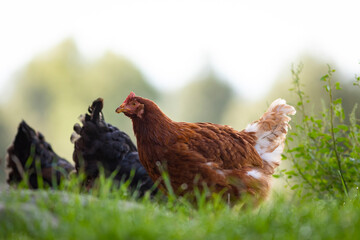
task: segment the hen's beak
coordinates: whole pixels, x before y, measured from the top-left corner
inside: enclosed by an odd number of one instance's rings
[[[128,110],[126,109],[124,104],[121,105],[117,108],[115,112],[118,113],[126,112]]]

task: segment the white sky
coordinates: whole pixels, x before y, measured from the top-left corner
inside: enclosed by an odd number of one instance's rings
[[[87,1],[66,0],[58,1],[39,0],[25,1],[12,0],[0,2],[0,96],[7,93],[8,83],[16,71],[20,69],[36,55],[50,49],[69,37],[74,38],[80,50],[86,57],[95,58],[110,50],[127,57],[133,61],[153,84],[163,90],[172,89],[182,86],[193,78],[204,66],[209,61],[219,74],[232,84],[237,92],[246,98],[253,99],[265,92],[281,71],[289,71],[291,63],[295,62],[302,53],[309,52],[330,62],[334,62],[339,69],[352,74],[360,73],[360,1],[333,1],[311,0],[293,1],[263,0],[233,1],[229,0],[213,1],[184,0],[172,1],[171,0]]]

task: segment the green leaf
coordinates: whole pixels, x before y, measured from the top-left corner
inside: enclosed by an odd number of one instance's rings
[[[340,142],[345,142],[350,141],[346,138],[344,137],[341,137],[337,138],[337,141]]]
[[[330,151],[330,149],[328,148],[321,148],[319,151],[319,153],[329,153]]]
[[[319,136],[318,132],[311,132],[308,134],[310,138],[314,138],[313,139],[318,137]]]
[[[284,173],[287,175],[296,175],[295,171],[294,170],[291,170]]]
[[[340,84],[341,83],[337,82],[335,84],[335,89],[337,90],[341,90],[342,88],[341,89]]]
[[[335,105],[340,104],[342,103],[342,99],[340,98],[337,99],[333,101],[335,102],[333,102]]]
[[[327,74],[323,76],[319,79],[322,81],[326,81],[329,76]]]
[[[347,125],[341,124],[336,127],[344,131],[348,131],[349,127]]]

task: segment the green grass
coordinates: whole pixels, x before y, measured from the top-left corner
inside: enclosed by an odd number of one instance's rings
[[[221,202],[214,202],[204,203],[197,207],[190,206],[186,201],[157,199],[153,200],[147,199],[137,201],[116,192],[96,196],[88,194],[80,194],[63,191],[45,190],[32,191],[28,190],[12,190],[3,191],[0,195],[0,238],[5,239],[217,239],[355,239],[360,238],[360,198],[356,193],[344,202],[340,202],[336,200],[318,200],[312,199],[302,200],[295,198],[286,200],[282,195],[276,195],[256,209],[242,209],[238,206],[231,208]]]

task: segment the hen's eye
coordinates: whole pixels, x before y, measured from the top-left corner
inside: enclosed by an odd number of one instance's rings
[[[134,107],[136,104],[134,101],[133,103]]]

